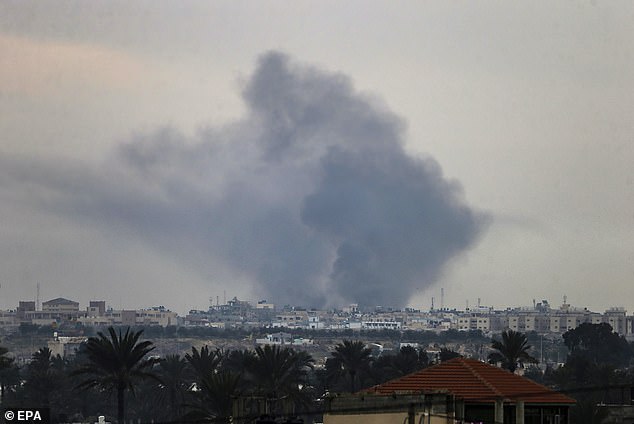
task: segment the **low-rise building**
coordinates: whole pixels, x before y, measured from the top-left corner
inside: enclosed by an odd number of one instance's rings
[[[260,339],[256,339],[256,344],[265,345],[284,345],[295,346],[312,345],[313,343],[312,339],[297,338],[293,338],[291,334],[283,332],[268,334],[264,338]]]
[[[397,401],[399,395],[423,395],[432,391],[444,391],[453,396],[453,403],[445,403],[445,413],[455,420],[467,422],[488,422],[524,424],[549,424],[554,423],[567,424],[569,420],[569,408],[575,404],[575,400],[526,378],[473,359],[455,358],[388,382],[375,386],[356,395],[357,398],[370,395],[394,396],[393,406],[403,408],[407,406]],[[376,413],[364,410],[360,415],[366,415],[375,422],[392,422],[397,423],[396,418],[386,415],[383,420],[376,420]],[[327,421],[324,415],[324,424],[362,423],[362,418],[350,420]],[[387,415],[389,409],[383,404],[380,409]],[[442,415],[442,411],[437,411],[437,415]],[[400,423],[404,422],[402,417]]]
[[[440,391],[417,391],[415,392],[395,393],[387,395],[381,394],[346,395],[330,396],[325,401],[323,420],[323,424],[397,424],[410,423],[443,424],[455,422],[455,411],[451,410],[455,402],[454,395]]]
[[[46,344],[51,351],[52,356],[56,356],[58,355],[63,358],[74,356],[80,347],[82,343],[87,341],[87,337],[76,337],[60,336],[56,333],[54,333],[54,338]]]

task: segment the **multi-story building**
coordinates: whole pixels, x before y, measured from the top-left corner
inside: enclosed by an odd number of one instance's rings
[[[380,330],[384,329],[395,330],[401,330],[401,322],[396,320],[391,320],[383,318],[379,319],[380,318],[368,318],[370,319],[365,319],[361,321],[361,329],[374,330]]]
[[[20,321],[15,311],[0,311],[0,330],[6,333],[11,333],[15,331],[19,328]]]
[[[616,333],[622,334],[627,334],[626,317],[626,312],[624,308],[614,307],[606,311],[603,317],[605,322],[609,324]]]
[[[309,321],[308,316],[308,312],[305,310],[287,310],[276,314],[272,324],[273,327],[300,328],[307,328]]]
[[[75,321],[85,313],[79,311],[79,303],[63,298],[57,298],[42,303],[42,310],[36,310],[35,306],[35,302],[29,301],[20,301],[18,308],[18,316],[21,322],[39,325],[50,325],[54,326],[66,321]]]
[[[61,315],[76,315],[79,311],[79,303],[74,301],[63,298],[59,298],[53,299],[42,303],[42,312],[57,313]]]

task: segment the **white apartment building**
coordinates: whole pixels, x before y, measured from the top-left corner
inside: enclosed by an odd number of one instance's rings
[[[383,329],[396,330],[400,330],[403,324],[399,321],[394,320],[374,319],[367,320],[361,320],[361,329],[372,330],[379,330]]]

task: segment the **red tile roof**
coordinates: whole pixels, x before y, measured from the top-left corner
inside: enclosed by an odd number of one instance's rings
[[[573,404],[575,400],[528,379],[474,359],[460,358],[455,358],[371,388],[364,391],[370,393],[388,394],[425,391],[441,389],[445,389],[468,402],[489,403],[501,398],[508,402],[519,400],[534,404]]]

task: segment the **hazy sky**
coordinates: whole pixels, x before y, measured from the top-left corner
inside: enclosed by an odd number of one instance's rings
[[[179,312],[208,306],[209,298],[234,297],[328,304],[352,301],[404,304],[426,309],[444,286],[445,306],[486,305],[497,307],[528,305],[535,299],[558,305],[566,294],[570,303],[600,311],[612,305],[634,310],[634,6],[630,1],[458,2],[383,1],[51,2],[0,0],[0,308],[14,308],[19,300],[34,299],[38,282],[42,300],[63,296],[81,302],[101,298],[114,307],[145,307],[161,304]]]

